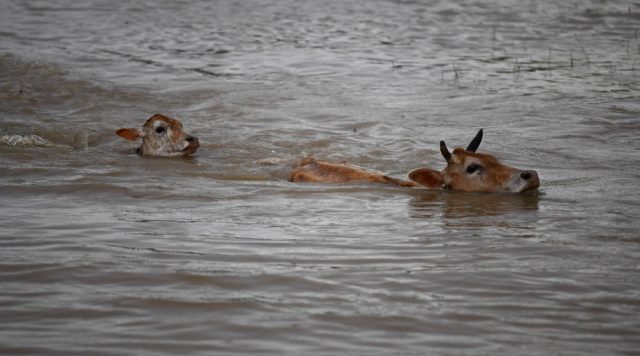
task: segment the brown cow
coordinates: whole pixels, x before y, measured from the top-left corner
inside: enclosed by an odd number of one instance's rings
[[[142,137],[142,146],[139,147],[136,152],[142,155],[171,157],[186,156],[195,153],[199,147],[199,143],[198,138],[185,134],[182,125],[180,121],[157,113],[147,120],[142,127],[142,131],[136,128],[122,128],[116,131],[116,134],[128,140],[134,141]]]
[[[289,180],[295,182],[308,182],[331,183],[360,182],[384,183],[407,187],[424,187],[434,189],[449,189],[462,191],[483,192],[507,192],[518,193],[539,188],[538,172],[531,170],[521,170],[502,164],[492,155],[475,152],[479,146],[483,135],[482,128],[466,149],[456,148],[450,153],[444,141],[440,141],[440,150],[447,162],[447,166],[443,171],[438,171],[428,168],[422,168],[414,170],[408,175],[411,182],[392,178],[380,173],[372,172],[356,167],[345,164],[338,164],[307,158],[301,160],[291,174]]]

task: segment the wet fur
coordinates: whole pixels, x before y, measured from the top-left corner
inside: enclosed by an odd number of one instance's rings
[[[308,158],[300,160],[291,172],[289,181],[296,182],[335,183],[362,182],[389,184],[405,187],[420,187],[432,189],[448,189],[472,192],[506,192],[519,193],[525,191],[537,189],[539,185],[538,174],[534,171],[520,170],[500,163],[494,156],[484,153],[475,153],[482,139],[483,132],[481,129],[467,148],[456,148],[450,153],[443,140],[440,144],[441,153],[447,162],[447,166],[440,172],[430,168],[420,168],[412,171],[407,175],[411,181],[405,181],[393,178],[380,173],[370,171],[343,163],[334,163]]]
[[[413,182],[396,179],[383,174],[369,171],[343,163],[334,163],[313,159],[315,158],[305,158],[298,162],[289,177],[289,181],[294,182],[338,183],[361,182],[390,184],[405,187],[414,187],[418,185]]]
[[[135,151],[142,155],[154,156],[177,157],[190,155],[195,153],[199,147],[199,143],[198,138],[186,134],[180,121],[161,114],[156,114],[149,118],[143,125],[141,130],[134,128],[122,128],[116,131],[116,134],[131,142],[141,138],[143,144]],[[160,126],[165,130],[159,133],[154,130]]]

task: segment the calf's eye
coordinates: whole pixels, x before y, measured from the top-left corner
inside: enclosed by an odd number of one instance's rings
[[[158,126],[155,130],[156,133],[161,134],[165,132],[166,128],[162,126]]]
[[[466,173],[468,174],[472,174],[479,170],[482,167],[478,164],[470,164],[466,169]]]

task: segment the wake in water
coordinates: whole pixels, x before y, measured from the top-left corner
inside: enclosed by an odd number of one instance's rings
[[[12,146],[28,148],[33,147],[62,148],[72,150],[73,150],[73,147],[67,145],[57,144],[50,141],[37,135],[31,134],[33,135],[4,135],[0,137],[0,144]]]

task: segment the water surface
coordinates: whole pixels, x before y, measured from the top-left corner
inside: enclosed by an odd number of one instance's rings
[[[639,208],[640,58],[640,5],[628,2],[404,1],[186,1],[82,1],[4,1],[0,18],[0,354],[87,355],[230,354],[456,354],[635,354],[640,346]],[[511,196],[416,190],[368,184],[323,185],[286,182],[288,163],[307,155],[364,166],[402,179],[414,167],[444,167],[437,143],[444,138],[450,147],[466,145],[480,127],[486,130],[481,148],[513,166],[538,170],[542,185],[539,194]],[[202,142],[197,156],[184,159],[146,158],[133,154],[134,145],[115,136],[116,128],[137,126],[156,112],[176,117]]]

